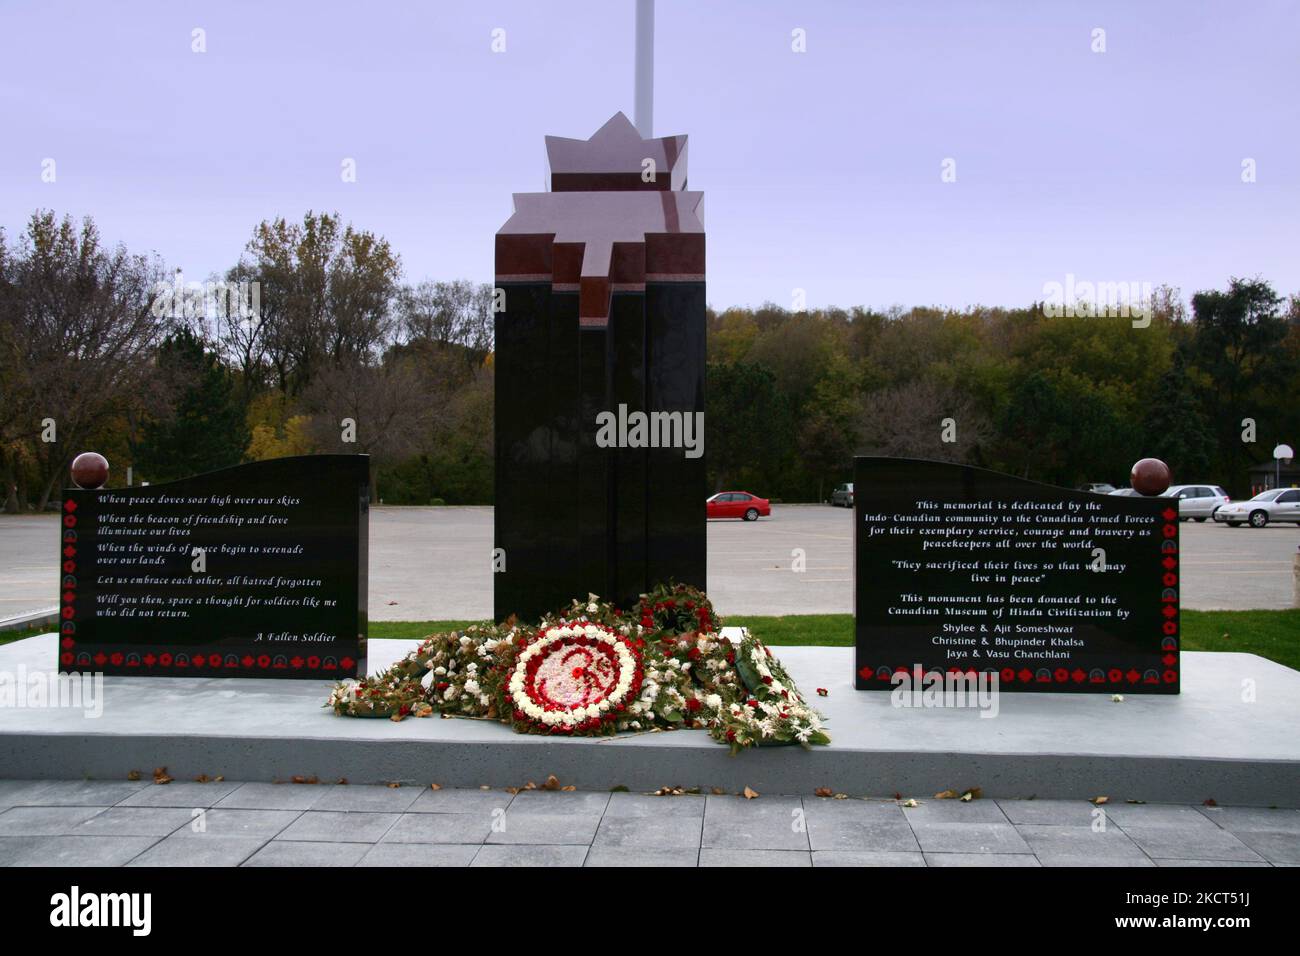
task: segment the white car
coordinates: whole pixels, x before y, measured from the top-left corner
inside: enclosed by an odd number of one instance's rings
[[[1213,521],[1225,523],[1231,527],[1237,527],[1246,522],[1256,528],[1263,528],[1271,521],[1287,521],[1300,523],[1300,488],[1284,488],[1265,491],[1246,501],[1233,503],[1222,506],[1213,515]]]
[[[1208,518],[1212,518],[1220,508],[1231,500],[1222,487],[1202,484],[1181,484],[1172,486],[1163,493],[1163,497],[1178,498],[1179,520],[1193,519],[1202,523]]]

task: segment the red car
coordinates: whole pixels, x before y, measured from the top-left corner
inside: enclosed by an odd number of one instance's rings
[[[752,521],[761,516],[770,516],[771,512],[769,500],[755,496],[747,492],[720,492],[706,500],[707,518],[742,518],[747,521]]]

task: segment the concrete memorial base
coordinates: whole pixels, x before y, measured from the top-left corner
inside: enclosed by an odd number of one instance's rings
[[[762,749],[734,756],[699,730],[570,740],[517,734],[498,722],[434,718],[395,721],[336,717],[323,707],[330,683],[255,679],[110,677],[104,680],[103,716],[89,720],[78,708],[0,708],[0,778],[123,779],[133,769],[147,776],[159,766],[180,782],[202,774],[234,780],[284,780],[314,775],[323,781],[437,783],[446,787],[516,786],[552,775],[583,790],[651,790],[668,785],[804,795],[821,786],[854,795],[931,797],[941,790],[980,787],[987,798],[1107,798],[1115,804],[1125,800],[1300,807],[1300,673],[1250,654],[1184,653],[1181,696],[1130,696],[1117,704],[1109,696],[1068,694],[1001,695],[998,716],[984,719],[976,709],[894,708],[890,693],[853,690],[853,648],[784,647],[775,649],[810,699],[827,715],[832,744],[809,752],[793,746]],[[0,674],[46,674],[56,656],[56,634],[0,646]],[[415,646],[415,641],[375,640],[369,644],[371,671],[384,668]],[[1253,686],[1254,702],[1242,700],[1246,681]]]

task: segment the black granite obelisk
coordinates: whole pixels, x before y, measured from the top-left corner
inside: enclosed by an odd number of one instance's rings
[[[504,293],[504,309],[496,314],[495,400],[496,522],[495,614],[499,621],[514,613],[527,621],[593,592],[627,607],[654,584],[671,581],[705,587],[705,464],[703,438],[705,340],[704,232],[700,217],[702,193],[686,191],[686,136],[644,140],[621,112],[587,141],[547,136],[551,192],[514,195],[515,212],[496,236],[496,284]],[[651,434],[683,441],[656,441],[631,431],[615,446],[599,439],[599,415],[648,416]],[[685,447],[689,427],[697,427],[697,446]]]

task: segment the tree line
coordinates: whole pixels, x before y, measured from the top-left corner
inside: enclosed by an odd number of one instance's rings
[[[0,230],[0,479],[5,511],[44,509],[56,495],[75,453],[98,450],[114,464],[111,484],[166,481],[251,460],[322,452],[369,453],[377,498],[393,504],[492,503],[493,289],[468,281],[407,281],[398,253],[380,236],[325,213],[260,222],[225,272],[194,282],[158,260],[103,241],[94,223],[40,210],[13,239]],[[824,500],[835,483],[850,480],[853,454],[891,454],[967,462],[1057,484],[1123,479],[1132,460],[1151,454],[1169,461],[1177,480],[1210,481],[1243,493],[1248,465],[1267,459],[1274,442],[1300,438],[1300,305],[1260,279],[1233,279],[1223,289],[1197,292],[1187,315],[1177,289],[1157,289],[1145,328],[1126,317],[1060,316],[1035,303],[1023,308],[786,310],[771,305],[708,312],[706,451],[712,488],[742,488],[781,500]]]

